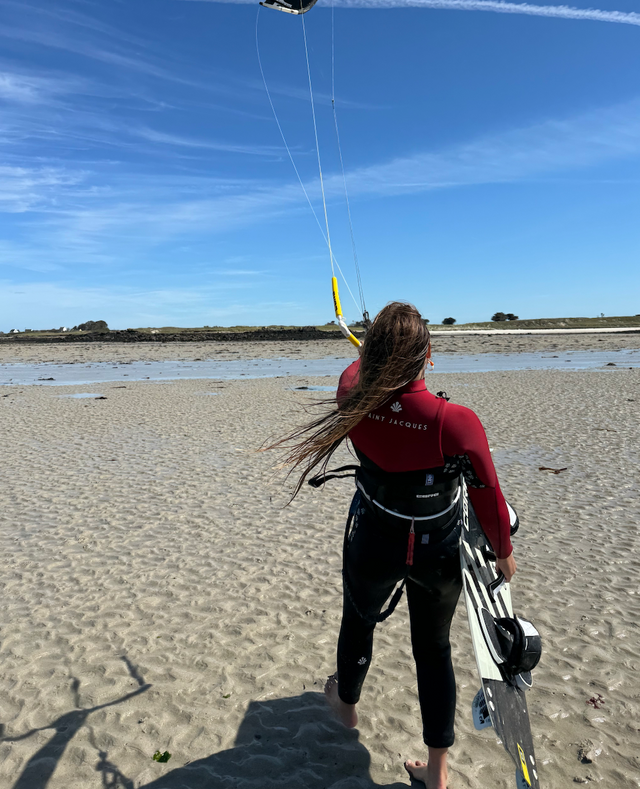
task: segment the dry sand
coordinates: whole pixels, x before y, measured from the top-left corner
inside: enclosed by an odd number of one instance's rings
[[[0,635],[0,782],[1,789],[138,789],[346,789],[408,786],[403,759],[424,757],[405,603],[377,631],[373,664],[361,699],[359,730],[347,731],[331,719],[320,693],[325,676],[333,671],[341,602],[340,547],[351,483],[333,482],[323,491],[306,490],[285,510],[282,484],[273,474],[274,456],[255,453],[266,436],[284,431],[300,406],[319,396],[288,387],[328,381],[294,378],[225,382],[130,383],[82,387],[1,387],[2,475],[0,490],[0,544],[2,548]],[[638,500],[640,369],[599,372],[525,372],[430,375],[430,387],[446,389],[455,401],[475,408],[486,426],[503,489],[520,513],[522,528],[515,541],[519,570],[511,587],[516,609],[540,626],[545,652],[528,699],[543,789],[566,789],[575,781],[619,789],[640,786],[640,549]],[[469,708],[478,685],[462,602],[453,625],[453,643],[458,686],[457,741],[452,751],[450,788],[513,789],[514,768],[491,731],[474,732]],[[20,349],[50,360],[64,361],[60,353],[95,355],[93,347]],[[185,352],[185,345],[123,349],[138,358]],[[60,398],[82,391],[105,395],[106,400]],[[173,754],[166,765],[152,761],[157,749]],[[569,467],[559,475],[538,471],[538,466]],[[339,342],[328,353],[343,352]]]

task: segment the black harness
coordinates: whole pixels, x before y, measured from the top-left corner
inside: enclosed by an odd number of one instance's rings
[[[429,541],[440,542],[448,536],[458,523],[459,519],[462,487],[458,476],[436,482],[433,475],[427,472],[412,472],[402,477],[412,476],[417,481],[416,474],[431,477],[430,484],[409,484],[399,480],[399,474],[386,473],[365,468],[360,465],[347,465],[319,474],[308,480],[308,484],[316,488],[333,479],[355,478],[357,490],[350,508],[345,528],[343,544],[343,566],[342,571],[345,593],[359,616],[368,623],[378,623],[387,619],[394,611],[402,596],[413,560],[415,534],[429,534]],[[400,531],[407,533],[407,555],[405,575],[393,594],[386,610],[372,617],[361,612],[354,598],[347,572],[346,555],[351,533],[352,524],[358,509],[365,506],[374,516],[380,525],[396,534]]]

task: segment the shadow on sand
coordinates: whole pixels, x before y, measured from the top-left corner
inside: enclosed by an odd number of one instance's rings
[[[369,775],[370,757],[368,750],[359,742],[357,730],[347,730],[333,719],[321,693],[307,692],[298,696],[250,703],[237,734],[234,747],[180,767],[149,783],[144,784],[141,789],[406,789],[408,784],[399,782],[380,784],[374,782]]]
[[[45,727],[33,729],[24,734],[15,736],[0,736],[0,742],[16,742],[25,740],[41,731],[55,730],[55,734],[27,762],[22,772],[11,789],[45,789],[58,764],[62,758],[68,745],[80,728],[86,725],[92,731],[86,720],[91,713],[120,704],[147,691],[152,686],[145,682],[134,665],[123,655],[123,660],[131,677],[136,681],[139,687],[135,690],[115,700],[89,708],[80,708],[80,681],[73,676],[71,689],[74,697],[76,708],[53,721]],[[100,757],[100,762],[97,769],[102,772],[103,786],[126,789],[133,789],[133,781],[125,781],[120,783],[105,783],[105,779],[114,766],[107,762],[107,754],[96,747]],[[4,734],[3,727],[0,727],[0,735]],[[93,741],[92,733],[90,739]]]
[[[161,777],[141,785],[125,775],[108,759],[108,753],[96,747],[99,758],[96,767],[103,789],[145,789],[406,789],[409,781],[378,784],[369,775],[370,757],[368,750],[360,743],[357,730],[346,730],[333,719],[321,693],[306,692],[298,696],[264,701],[251,701],[239,729],[233,747],[168,771]],[[139,681],[138,689],[114,701],[93,708],[77,709],[62,716],[45,728],[55,730],[55,734],[28,762],[11,789],[45,789],[67,746],[80,727],[89,725],[87,719],[92,712],[122,703],[146,691],[149,687],[126,660],[130,673]],[[20,736],[1,738],[4,742],[23,740],[36,733],[37,729]],[[79,683],[74,680],[74,692],[78,695]],[[168,769],[158,765],[159,771]]]

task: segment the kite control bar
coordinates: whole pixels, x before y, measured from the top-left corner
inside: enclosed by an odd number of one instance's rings
[[[337,278],[334,276],[332,279],[332,287],[334,306],[336,316],[342,334],[356,347],[360,347],[361,343],[354,335],[349,328],[343,316],[339,295]]]

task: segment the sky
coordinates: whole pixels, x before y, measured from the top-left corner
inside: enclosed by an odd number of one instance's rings
[[[325,238],[317,153],[319,149],[333,254],[346,279],[340,286],[345,317],[357,321],[360,311],[345,186],[367,310],[373,315],[390,300],[410,300],[435,324],[450,316],[461,322],[488,320],[495,311],[513,312],[521,318],[639,314],[640,304],[640,14],[633,0],[605,0],[549,5],[471,0],[333,0],[322,0],[302,18],[259,7],[256,3],[189,0],[0,0],[0,330],[70,326],[89,320],[106,320],[110,327],[319,324],[333,319],[330,257]],[[318,137],[316,148],[304,43],[306,33]],[[331,99],[334,94],[341,148],[337,143]]]

